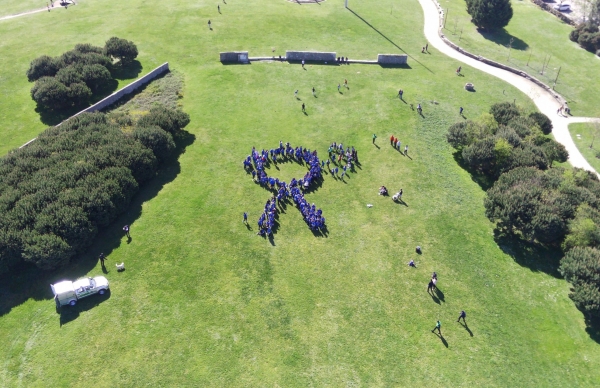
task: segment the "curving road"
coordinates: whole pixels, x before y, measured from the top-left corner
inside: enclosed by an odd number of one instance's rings
[[[467,65],[497,77],[514,86],[530,97],[540,111],[549,117],[553,124],[553,135],[557,141],[564,145],[569,153],[569,162],[575,167],[582,168],[594,172],[600,177],[598,173],[585,159],[575,145],[568,129],[568,125],[572,123],[589,122],[600,122],[600,118],[576,117],[565,117],[557,114],[560,104],[548,91],[534,83],[518,75],[502,69],[494,67],[462,54],[446,44],[441,38],[439,34],[441,10],[435,0],[419,0],[424,12],[424,32],[429,44],[444,54]]]

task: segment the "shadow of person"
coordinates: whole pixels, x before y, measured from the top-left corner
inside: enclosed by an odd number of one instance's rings
[[[104,274],[108,274],[108,271],[104,263],[101,263],[101,267],[102,271]]]
[[[374,144],[375,147],[377,147],[377,149],[381,149],[380,148],[377,144]]]
[[[304,115],[307,116],[308,116],[308,113],[305,111],[303,111]]]
[[[251,226],[247,223],[245,225],[247,229],[247,230],[252,231],[253,230]]]
[[[131,236],[127,236],[127,244],[130,244],[132,240]]]
[[[434,293],[430,293],[429,295],[430,295],[433,301],[439,305],[441,305],[441,303],[440,299],[438,299]]]
[[[438,336],[441,340],[445,347],[447,348],[449,347],[448,343],[443,336],[444,335],[439,334],[441,335],[438,335]]]
[[[443,292],[438,288],[436,286],[435,290],[435,294],[439,297],[440,300],[445,302],[445,296]]]
[[[461,322],[459,322],[466,330],[470,335],[472,337],[474,336],[472,331],[470,329],[466,323],[465,321],[465,323]]]

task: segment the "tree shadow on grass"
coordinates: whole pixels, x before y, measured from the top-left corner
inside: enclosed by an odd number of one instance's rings
[[[145,183],[134,197],[126,212],[121,215],[110,225],[99,232],[91,246],[83,253],[73,258],[67,266],[51,271],[43,271],[31,264],[22,264],[12,268],[10,272],[0,276],[0,316],[7,314],[15,307],[20,305],[30,299],[38,301],[54,299],[50,285],[62,280],[73,280],[85,276],[97,265],[99,253],[104,253],[107,258],[107,268],[115,268],[110,259],[110,254],[114,249],[118,248],[123,240],[122,225],[132,225],[132,237],[135,241],[135,232],[134,221],[140,217],[142,210],[142,205],[156,196],[166,184],[170,183],[177,177],[181,170],[178,158],[195,140],[195,136],[184,131],[175,137],[176,148],[172,156],[162,164],[155,178]],[[76,318],[79,314],[65,316],[65,322],[71,321]],[[79,311],[86,306],[82,301],[82,307],[74,311]],[[90,276],[100,275],[100,268],[97,274],[90,274]],[[108,274],[115,270],[106,269]],[[64,320],[61,316],[61,325]]]
[[[545,273],[557,278],[562,278],[558,270],[561,259],[563,255],[562,251],[558,248],[548,247],[527,242],[516,236],[505,233],[497,228],[494,231],[494,239],[500,249],[506,254],[510,256],[520,265],[528,268],[533,271]]]
[[[115,66],[111,73],[113,77],[118,80],[124,80],[137,78],[142,71],[143,67],[139,61],[135,60],[133,62],[129,63],[125,66]]]
[[[477,30],[482,37],[495,43],[503,46],[508,49],[509,45],[513,49],[523,51],[529,47],[527,43],[522,40],[521,39],[511,35],[504,29],[499,30],[495,31],[487,31],[479,29]],[[513,40],[511,45],[511,39]]]
[[[462,153],[459,149],[453,153],[453,157],[457,164],[466,171],[470,174],[472,180],[480,186],[482,190],[486,191],[493,186],[494,182],[492,178],[486,176],[486,175],[475,173],[471,170],[469,165],[465,163],[462,157]]]

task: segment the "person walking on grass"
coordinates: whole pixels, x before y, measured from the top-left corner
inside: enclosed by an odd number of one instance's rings
[[[374,145],[377,137],[376,134],[373,134],[372,138],[372,142]]]
[[[344,81],[344,86],[348,91],[349,89],[348,82],[346,78]]]
[[[316,97],[316,90],[313,86],[312,91],[313,97]]]
[[[338,88],[338,92],[340,92],[340,87],[341,87],[339,83],[338,82],[337,90]]]
[[[247,225],[248,224],[247,219],[247,214],[245,211],[243,214],[243,223]]]
[[[302,64],[302,68],[305,69],[305,60],[303,59],[301,63]]]
[[[436,329],[441,337],[442,336],[441,329],[441,324],[440,320],[437,320],[436,325],[432,331],[432,333],[434,333]]]
[[[300,91],[296,90],[295,90],[294,94],[296,98],[297,100],[298,98],[298,92]]]
[[[130,229],[129,225],[125,225],[123,228],[123,230],[125,233],[127,237],[127,238],[131,238],[130,235]]]
[[[425,51],[428,52],[428,42],[425,47]]]
[[[100,260],[101,267],[105,267],[105,258],[106,260],[104,253],[100,253],[99,258],[99,262]]]
[[[401,88],[398,93],[399,98],[402,100],[403,100],[403,91]]]
[[[460,107],[459,112],[459,113],[462,117],[463,113],[463,109],[464,111],[463,107]]]
[[[303,102],[302,107],[302,112],[306,112],[305,108],[305,104]]]
[[[404,154],[407,155],[408,151],[408,145],[406,145],[404,149]]]
[[[218,13],[220,13],[221,15],[220,5],[218,5]]]
[[[461,319],[463,319],[463,321],[466,327],[466,322],[465,317],[466,319],[466,313],[463,309],[460,314],[458,318],[457,322],[460,322]]]
[[[208,20],[208,26],[211,31],[212,29],[211,22],[212,21]]]

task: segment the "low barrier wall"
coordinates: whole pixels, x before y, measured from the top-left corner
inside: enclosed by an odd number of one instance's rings
[[[393,64],[400,65],[405,64],[407,63],[408,55],[404,54],[378,54],[377,61],[378,63],[383,64]]]
[[[220,62],[225,63],[248,63],[248,51],[237,51],[235,52],[221,52],[220,55]],[[240,54],[244,59],[240,59]]]
[[[315,52],[293,51],[286,51],[286,61],[303,61],[301,60],[309,61],[328,61],[335,62],[336,58],[336,52]]]
[[[126,86],[101,100],[95,104],[81,111],[60,123],[55,126],[59,126],[66,121],[83,113],[89,113],[99,111],[115,103],[124,96],[131,93],[150,82],[157,77],[169,71],[169,66],[168,62],[163,64]],[[23,148],[35,140],[34,138],[18,148]]]

